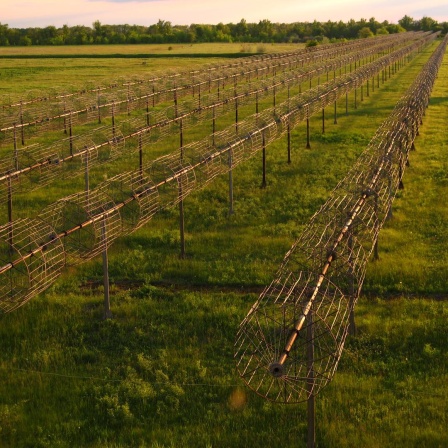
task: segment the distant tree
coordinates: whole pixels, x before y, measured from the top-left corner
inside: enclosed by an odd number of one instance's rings
[[[437,21],[433,20],[432,18],[424,16],[421,20],[417,22],[418,24],[419,29],[423,31],[435,31],[438,25]]]
[[[8,25],[6,24],[2,24],[0,21],[0,45],[3,46],[7,46],[10,44],[8,38]]]
[[[162,35],[168,35],[172,33],[172,25],[170,21],[167,21],[159,20],[157,24],[157,27]]]
[[[268,20],[261,20],[256,27],[256,32],[258,35],[258,39],[256,40],[259,40],[263,42],[271,42],[273,38],[274,31],[273,28],[273,24]],[[252,36],[255,37],[257,36]]]
[[[390,24],[386,26],[386,28],[390,34],[405,32],[407,30],[400,25],[394,24]]]
[[[243,17],[243,19],[241,19],[239,23],[234,26],[234,34],[235,40],[239,41],[243,41],[243,42],[248,40],[248,26],[246,21]]]
[[[228,34],[223,33],[221,30],[217,30],[216,35],[216,41],[219,42],[231,42],[232,40],[231,36]]]
[[[14,46],[16,45],[20,45],[20,41],[21,35],[20,30],[14,28],[10,28],[8,31],[8,40],[10,44],[10,45]]]
[[[95,43],[104,43],[109,41],[105,38],[106,29],[102,26],[100,21],[96,20],[92,25],[93,29],[93,38]]]
[[[448,22],[444,22],[440,24],[439,23],[440,29],[441,31],[444,35],[448,33]]]
[[[38,34],[40,37],[38,41],[39,44],[44,45],[51,45],[53,40],[54,39],[59,35],[55,26],[49,26],[45,28],[40,30]]]
[[[364,27],[359,30],[358,35],[359,38],[367,38],[375,36],[369,27]]]
[[[7,24],[0,24],[0,46],[32,45],[119,44],[166,43],[223,42],[306,42],[311,45],[383,34],[403,32],[407,30],[441,31],[448,33],[448,22],[439,23],[428,16],[417,21],[406,15],[397,24],[392,24],[387,21],[380,23],[373,18],[356,21],[352,19],[345,23],[341,21],[314,22],[274,23],[265,19],[255,23],[247,23],[243,17],[237,24],[230,23],[226,24],[221,22],[216,25],[202,24],[180,25],[172,25],[171,22],[159,19],[157,23],[147,26],[123,24],[113,25],[104,25],[98,20],[94,21],[91,27],[65,25],[61,28],[50,26],[43,28],[9,28]]]
[[[406,31],[410,31],[414,29],[414,19],[406,15],[403,18],[398,21],[399,25],[405,29]]]
[[[345,36],[346,37],[350,39],[351,38],[353,39],[358,37],[359,31],[361,27],[359,25],[354,19],[350,19],[347,24]]]
[[[324,35],[325,31],[325,30],[321,23],[315,20],[312,25],[312,31],[311,31],[313,36],[320,36]]]
[[[27,36],[21,36],[19,40],[19,45],[24,46],[31,46],[32,44],[32,40]]]
[[[369,19],[368,25],[373,34],[377,34],[377,30],[381,28],[383,26],[373,17]]]
[[[137,44],[141,42],[141,35],[135,31],[134,30],[130,32],[127,39],[127,42],[131,44]]]

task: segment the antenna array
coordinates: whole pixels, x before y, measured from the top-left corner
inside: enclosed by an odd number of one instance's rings
[[[130,232],[149,221],[158,210],[178,204],[190,193],[208,184],[218,175],[228,172],[299,123],[335,100],[349,89],[355,88],[388,65],[394,63],[419,48],[420,43],[411,44],[364,66],[352,74],[344,76],[292,98],[275,107],[254,115],[240,123],[236,131],[234,126],[190,145],[182,146],[179,150],[140,167],[135,171],[121,174],[102,184],[94,190],[87,190],[62,199],[44,209],[35,220],[16,220],[0,228],[0,238],[5,248],[1,253],[0,277],[2,281],[0,308],[7,313],[21,305],[51,284],[67,263],[72,264],[92,258],[108,248],[117,237]],[[17,244],[17,234],[21,238]]]
[[[430,93],[445,52],[448,39],[446,36],[391,115],[378,130],[367,148],[347,175],[336,187],[327,201],[313,217],[302,234],[287,253],[275,279],[263,292],[240,325],[235,346],[235,357],[239,373],[250,388],[263,397],[275,402],[292,403],[304,401],[315,395],[332,379],[341,355],[350,324],[350,319],[364,280],[367,262],[372,254],[380,231],[391,209],[391,205],[397,191],[425,110],[429,102]]]

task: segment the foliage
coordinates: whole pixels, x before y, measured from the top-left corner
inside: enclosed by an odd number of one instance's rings
[[[369,27],[364,27],[362,28],[361,28],[358,34],[358,37],[361,38],[367,38],[375,36]]]
[[[305,42],[311,39],[319,41],[324,37],[330,40],[339,40],[356,38],[361,34],[364,38],[368,28],[372,35],[390,33],[396,33],[406,30],[441,31],[446,32],[448,28],[448,23],[444,22],[440,24],[427,16],[417,21],[405,15],[397,24],[390,24],[387,20],[380,23],[373,18],[368,21],[364,19],[357,21],[352,19],[347,22],[317,22],[273,23],[265,19],[255,23],[247,23],[245,19],[236,24],[232,23],[212,25],[201,24],[181,25],[173,25],[168,21],[160,20],[155,24],[149,26],[135,25],[103,25],[98,20],[93,23],[91,27],[77,25],[70,27],[65,25],[61,28],[50,26],[43,28],[29,28],[23,29],[9,28],[7,24],[0,24],[0,46],[55,45],[125,44],[197,43],[212,42],[261,42],[270,43],[293,42]]]

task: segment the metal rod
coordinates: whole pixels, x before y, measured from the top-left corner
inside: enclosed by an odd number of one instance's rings
[[[378,235],[378,231],[377,231],[375,240],[374,245],[374,260],[379,260],[378,245],[378,240],[379,236]],[[379,227],[378,210],[378,197],[379,196],[375,195],[374,212],[376,221],[378,224]]]
[[[73,156],[73,137],[72,120],[72,116],[70,113],[69,120],[69,144],[70,156]]]
[[[322,108],[322,134],[325,134],[325,110],[326,109]]]
[[[14,154],[17,161],[17,151],[18,147],[17,142],[17,132],[16,123],[14,123],[13,132],[13,140],[14,150]],[[16,162],[16,166],[18,170],[18,166]]]
[[[266,188],[266,149],[265,134],[266,133],[262,132],[262,181],[261,188]]]
[[[115,131],[116,133],[115,126],[115,102],[113,102],[112,105],[112,134],[115,139]]]
[[[288,120],[287,135],[287,150],[288,160],[288,164],[291,164],[291,132],[290,123]]]
[[[234,202],[233,181],[233,152],[232,148],[229,148],[228,155],[229,177],[229,215],[235,214],[234,213]]]
[[[184,260],[186,256],[185,235],[185,222],[184,211],[183,196],[182,177],[179,177],[178,180],[179,207],[179,216],[180,238],[180,258]],[[180,159],[181,165],[183,162],[183,123],[181,119],[180,124]]]
[[[24,124],[22,108],[21,107],[20,115],[21,133],[21,142],[22,146],[26,145],[25,144]]]
[[[142,137],[140,133],[138,140],[139,156],[139,169],[140,175],[142,178],[143,174],[143,148]]]
[[[309,149],[311,148],[310,143],[310,126],[309,119],[307,116],[306,123],[306,137],[307,139],[306,148]]]
[[[213,145],[215,145],[215,141],[216,125],[216,109],[215,107],[211,110],[213,111],[212,126],[212,139]]]
[[[316,422],[315,403],[314,384],[315,381],[314,376],[314,333],[313,312],[311,309],[308,315],[307,338],[307,367],[308,371],[306,387],[307,391],[307,448],[315,448],[316,444]]]
[[[179,216],[180,238],[180,257],[181,259],[185,259],[186,255],[185,232],[184,208],[184,206],[182,196],[183,193],[182,188],[182,183],[180,179],[178,182],[179,193],[179,197],[181,198],[179,201]]]
[[[97,98],[97,102],[98,116],[98,123],[101,124],[101,115],[100,98],[100,94],[98,90]]]
[[[238,133],[238,98],[236,98],[235,103],[235,132]]]
[[[110,306],[110,287],[109,274],[108,255],[107,242],[106,221],[104,218],[101,230],[102,230],[102,243],[105,249],[102,251],[103,271],[104,298],[104,319],[108,319],[112,318],[112,314]]]
[[[85,188],[86,196],[88,197],[90,189],[89,176],[89,154],[87,153],[85,157],[85,176],[84,174],[85,182]]]
[[[12,181],[10,177],[8,180],[8,196],[7,200],[8,208],[8,217],[9,227],[8,236],[8,240],[10,255],[12,255],[13,251],[13,219],[12,188]]]
[[[354,284],[355,281],[354,270],[352,252],[353,254],[353,227],[348,236],[348,248],[350,252],[348,269],[349,269],[348,275],[349,289],[349,306],[350,310],[349,319],[349,327],[348,331],[350,335],[355,336],[356,334],[356,328],[355,319],[354,308],[356,301],[356,294]]]

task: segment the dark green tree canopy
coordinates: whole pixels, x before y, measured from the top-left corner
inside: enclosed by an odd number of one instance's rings
[[[136,25],[103,25],[98,19],[90,27],[78,25],[70,27],[66,25],[60,28],[49,26],[42,28],[11,28],[6,24],[0,24],[0,46],[57,45],[116,44],[220,42],[259,42],[270,43],[325,42],[406,31],[441,31],[445,34],[448,30],[448,22],[440,23],[427,16],[417,21],[406,15],[395,24],[391,24],[387,21],[380,23],[374,18],[356,20],[352,19],[345,23],[341,21],[313,22],[273,23],[265,18],[257,23],[249,23],[243,18],[237,23],[211,25],[207,24],[175,25],[160,18],[157,23],[148,26]]]

